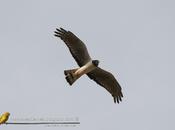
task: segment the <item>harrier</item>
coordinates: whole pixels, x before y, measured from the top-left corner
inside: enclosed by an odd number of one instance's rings
[[[56,29],[55,34],[55,36],[61,38],[61,40],[63,40],[69,49],[69,50],[73,57],[76,61],[80,68],[73,69],[67,70],[64,71],[65,77],[68,83],[71,85],[79,78],[83,75],[86,74],[87,74],[88,77],[93,80],[98,84],[105,88],[113,97],[114,101],[114,103],[122,101],[123,94],[122,93],[121,88],[119,84],[113,75],[109,72],[98,67],[99,61],[97,60],[92,60],[90,56],[84,43],[76,36],[73,33],[62,28],[58,29]]]

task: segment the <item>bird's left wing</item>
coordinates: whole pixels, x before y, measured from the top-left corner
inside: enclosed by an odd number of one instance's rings
[[[103,87],[113,96],[114,100],[115,104],[116,103],[116,99],[117,99],[117,103],[120,103],[118,102],[122,101],[123,94],[122,93],[121,88],[119,84],[113,75],[109,72],[102,69],[98,67],[97,68],[87,74],[89,78],[94,80],[97,83]]]
[[[56,29],[55,34],[56,37],[60,37],[61,39],[62,40],[63,40],[69,49],[72,55],[80,67],[84,65],[91,60],[90,55],[89,57],[88,51],[84,43],[76,36],[71,32],[66,30],[62,28],[58,29]]]

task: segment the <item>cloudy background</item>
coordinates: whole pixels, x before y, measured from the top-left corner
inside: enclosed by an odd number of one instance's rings
[[[61,127],[29,126],[2,125],[3,130],[17,130],[30,129],[34,130],[43,129],[70,129],[87,130],[91,129],[98,130],[114,129],[123,130],[166,130],[175,130],[175,105],[174,101],[175,97],[175,85],[174,81],[175,71],[174,51],[175,45],[175,17],[174,0],[129,0],[73,0],[29,0],[1,0],[0,3],[0,94],[1,101],[0,106],[0,114],[8,110],[11,114],[9,122],[14,118],[45,118],[76,117],[82,123],[75,127]],[[113,73],[117,78],[122,87],[124,98],[122,104],[114,104],[113,99],[109,93],[86,76],[82,77],[71,87],[67,83],[64,78],[63,70],[78,67],[70,54],[67,48],[61,40],[52,35],[56,27],[62,27],[72,31],[81,39],[85,42],[92,57],[100,60],[100,66],[105,69]]]

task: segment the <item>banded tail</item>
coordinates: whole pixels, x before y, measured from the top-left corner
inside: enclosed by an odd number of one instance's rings
[[[65,78],[69,84],[70,85],[72,85],[79,77],[78,76],[74,74],[78,69],[73,69],[69,70],[64,70],[64,73],[66,77]]]

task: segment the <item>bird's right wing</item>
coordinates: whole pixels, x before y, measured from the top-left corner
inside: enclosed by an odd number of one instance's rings
[[[63,28],[59,28],[61,29],[56,29],[55,34],[56,37],[60,37],[61,39],[62,40],[63,40],[69,49],[72,55],[76,61],[77,63],[80,67],[84,65],[91,60],[90,55],[89,57],[88,51],[84,43],[76,36],[75,36],[72,32],[64,30]]]
[[[93,80],[97,83],[103,87],[113,96],[114,100],[115,104],[116,103],[116,99],[117,99],[117,103],[119,103],[119,101],[122,101],[123,94],[122,93],[120,85],[115,78],[111,73],[102,69],[98,67],[97,68],[93,70],[87,74],[89,78]]]

